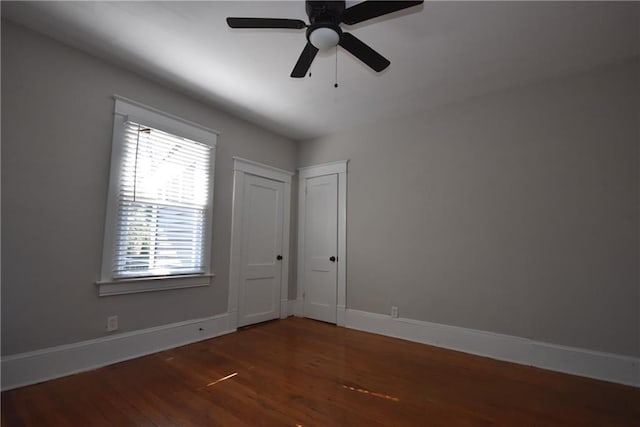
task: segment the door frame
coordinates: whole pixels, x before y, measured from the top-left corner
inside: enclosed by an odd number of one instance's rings
[[[304,318],[304,309],[303,298],[305,287],[304,279],[305,275],[304,266],[304,244],[306,193],[306,179],[322,176],[336,174],[338,175],[338,247],[336,307],[336,322],[338,326],[345,326],[346,302],[346,267],[347,263],[346,242],[347,196],[347,166],[349,159],[333,162],[298,168],[299,179],[298,192],[298,223],[297,228],[298,232],[297,285],[297,297],[295,307],[295,314]]]
[[[283,259],[281,265],[282,270],[280,296],[280,318],[286,318],[288,314],[288,292],[290,228],[291,182],[294,173],[257,162],[234,156],[234,163],[233,198],[229,279],[228,313],[231,320],[231,328],[236,330],[238,323],[239,291],[242,263],[242,242],[244,193],[245,175],[252,175],[284,183],[283,206],[282,253]]]

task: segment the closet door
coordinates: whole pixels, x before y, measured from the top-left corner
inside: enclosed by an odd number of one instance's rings
[[[244,179],[242,217],[241,259],[238,314],[238,327],[274,319],[280,317],[280,298],[282,275],[283,217],[283,204],[284,183],[257,176],[247,174]]]
[[[305,317],[328,322],[336,323],[338,253],[338,174],[333,174],[306,179],[306,197],[305,204],[303,264],[304,272],[304,297],[303,308]]]

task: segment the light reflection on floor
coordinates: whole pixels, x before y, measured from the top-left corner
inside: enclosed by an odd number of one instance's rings
[[[396,402],[399,402],[399,398],[380,393],[375,392],[364,389],[354,387],[345,385],[342,385],[343,388],[361,393],[370,395],[375,397],[382,398]]]
[[[229,379],[239,374],[236,372],[235,372],[231,374],[221,378],[206,385],[206,387],[208,387],[214,385],[218,383]]]

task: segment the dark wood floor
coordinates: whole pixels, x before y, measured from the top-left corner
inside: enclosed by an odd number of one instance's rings
[[[2,393],[2,426],[9,426],[285,426],[614,426],[640,426],[640,389],[531,368],[338,327],[305,319],[291,318],[245,329],[236,333],[121,363],[93,371]]]

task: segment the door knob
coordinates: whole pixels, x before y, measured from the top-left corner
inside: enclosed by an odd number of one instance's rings
[[[330,256],[329,259],[331,262],[335,262],[336,261],[336,257],[334,256]]]
[[[282,260],[283,259],[282,255],[277,255],[277,260]]]

